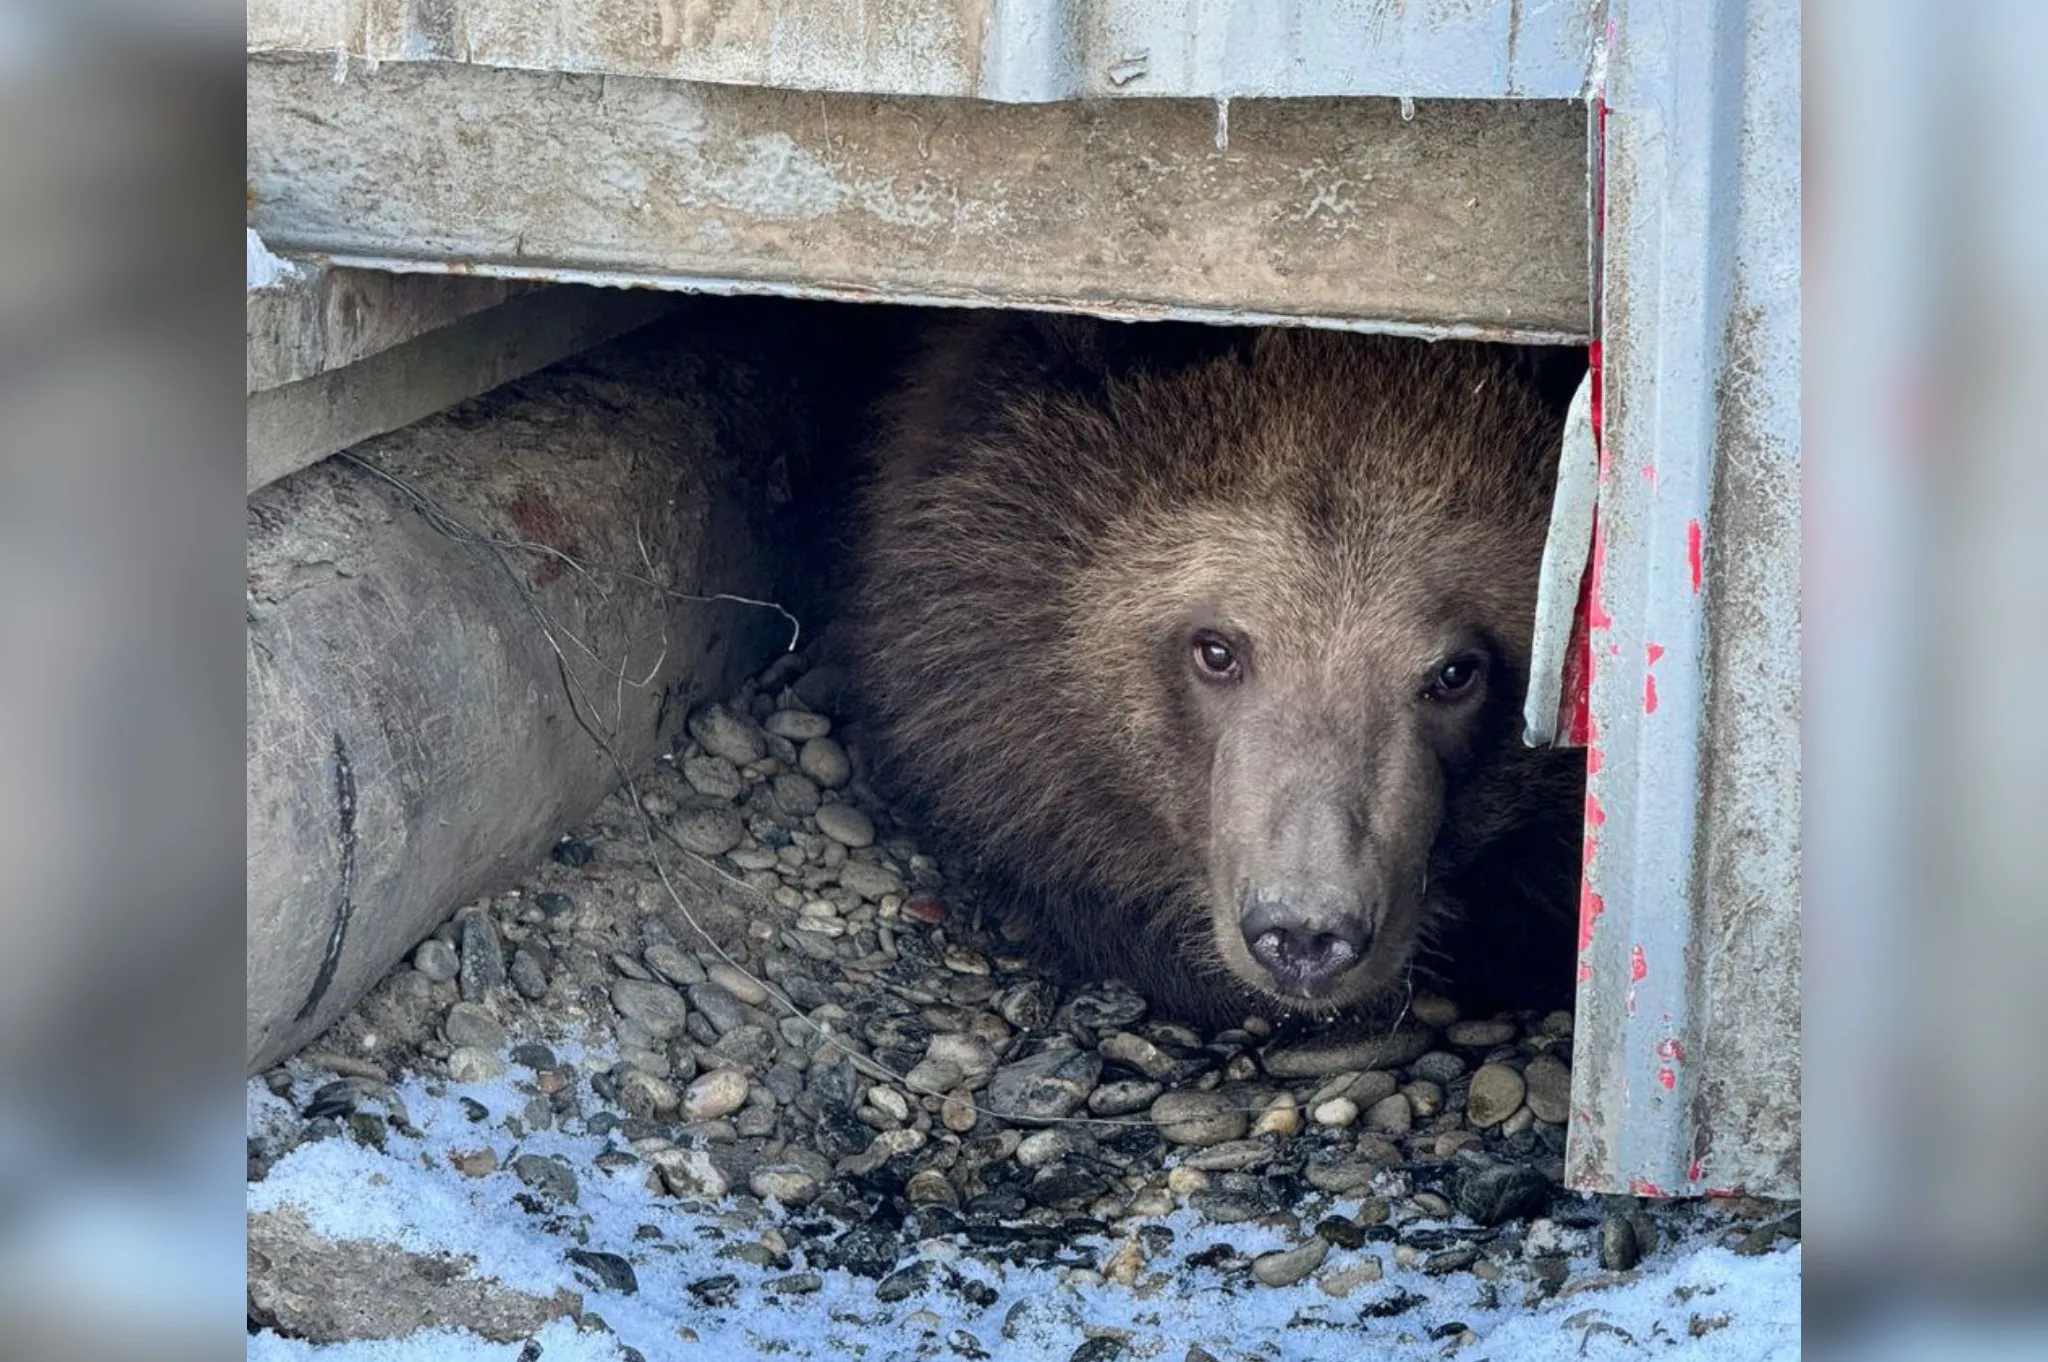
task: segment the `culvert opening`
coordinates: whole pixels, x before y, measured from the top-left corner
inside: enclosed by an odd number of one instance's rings
[[[562,691],[546,722],[585,783],[619,784],[534,867],[503,873],[265,1083],[277,1099],[251,1148],[260,1184],[294,1148],[322,1137],[398,1151],[563,1243],[576,1280],[609,1302],[658,1297],[697,1329],[776,1331],[759,1315],[830,1294],[849,1328],[895,1327],[921,1310],[980,1347],[1129,1335],[1162,1297],[1197,1302],[1187,1339],[1230,1334],[1217,1306],[1249,1288],[1318,1287],[1288,1308],[1306,1323],[1369,1333],[1388,1317],[1428,1334],[1599,1270],[1625,1270],[1687,1210],[1609,1209],[1559,1189],[1569,1103],[1571,926],[1580,799],[1554,770],[1498,786],[1457,833],[1460,852],[1506,837],[1516,865],[1564,855],[1551,920],[1516,920],[1487,989],[1551,988],[1557,1003],[1464,1002],[1424,947],[1362,1020],[1328,1020],[1341,1004],[1268,1005],[1260,990],[1329,982],[1250,936],[1234,972],[1202,911],[1138,932],[1087,891],[1090,858],[1168,901],[1219,881],[1308,941],[1353,932],[1366,956],[1407,883],[1462,870],[1409,845],[1449,815],[1492,744],[1519,744],[1520,677],[1550,476],[1501,478],[1489,434],[1559,431],[1579,355],[1493,352],[1443,371],[1350,338],[1076,323],[821,304],[716,301],[351,453],[381,498],[493,573]],[[1226,816],[1321,867],[1293,880],[1243,850],[1206,860],[1219,752],[1239,777]],[[1500,801],[1534,780],[1565,812],[1525,828]],[[1374,453],[1359,416],[1432,415]],[[862,462],[877,439],[892,446],[903,491]],[[659,632],[637,635],[630,599],[660,597]],[[1464,422],[1465,443],[1425,452],[1430,429]],[[577,443],[601,428],[631,436],[599,457]],[[716,661],[661,681],[672,650]],[[478,484],[454,471],[481,446],[493,455]],[[1406,483],[1393,501],[1368,496],[1364,477]],[[922,386],[877,422],[908,371]],[[1501,390],[1522,382],[1529,398],[1503,418]],[[1180,793],[1148,802],[1144,783],[1171,778]],[[1076,1299],[1045,1285],[1127,1290]],[[1134,441],[1145,457],[1101,476]]]

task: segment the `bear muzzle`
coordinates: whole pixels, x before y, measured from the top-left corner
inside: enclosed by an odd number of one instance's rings
[[[1356,894],[1330,885],[1268,886],[1247,890],[1239,900],[1239,926],[1250,957],[1271,977],[1275,990],[1307,1000],[1327,998],[1356,966],[1368,957],[1373,939],[1372,914]]]

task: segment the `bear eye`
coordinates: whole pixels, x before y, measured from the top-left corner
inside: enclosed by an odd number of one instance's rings
[[[1194,635],[1192,642],[1192,657],[1197,673],[1207,680],[1218,682],[1234,681],[1241,678],[1242,668],[1235,651],[1228,642],[1214,633],[1203,631]]]
[[[1426,698],[1438,701],[1449,701],[1459,699],[1470,693],[1483,671],[1481,661],[1473,658],[1458,658],[1444,664],[1431,679],[1424,692]]]

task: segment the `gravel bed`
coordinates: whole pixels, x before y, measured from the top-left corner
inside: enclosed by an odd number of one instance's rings
[[[252,1203],[273,1165],[323,1141],[418,1162],[429,1138],[414,1110],[462,1111],[473,1147],[440,1156],[472,1190],[526,1207],[537,1228],[578,1239],[578,1200],[593,1183],[636,1189],[644,1217],[626,1242],[580,1243],[565,1254],[589,1301],[631,1296],[676,1243],[713,1231],[732,1267],[687,1281],[668,1309],[679,1320],[811,1307],[828,1282],[865,1294],[863,1326],[888,1332],[939,1296],[980,1321],[964,1340],[938,1332],[901,1355],[1001,1356],[1034,1311],[1073,1309],[1077,1357],[1156,1356],[1141,1330],[1089,1334],[1089,1302],[1122,1292],[1137,1302],[1194,1291],[1293,1292],[1318,1327],[1456,1351],[1479,1335],[1403,1324],[1450,1300],[1482,1311],[1533,1309],[1623,1280],[1675,1245],[1718,1244],[1751,1255],[1797,1242],[1797,1208],[1757,1201],[1661,1202],[1589,1197],[1560,1189],[1572,1058],[1570,1014],[1464,1017],[1440,997],[1412,996],[1396,1024],[1336,1026],[1254,1016],[1218,1033],[1188,1029],[1112,980],[1065,986],[1028,957],[1025,924],[999,922],[870,790],[861,749],[835,722],[837,674],[790,657],[726,702],[697,710],[676,748],[555,848],[524,886],[460,911],[319,1043],[253,1084],[249,1157]],[[1004,1272],[1051,1273],[1066,1296],[1016,1295]],[[293,1334],[283,1306],[252,1304],[252,1326]],[[1248,1339],[1227,1356],[1275,1355]]]

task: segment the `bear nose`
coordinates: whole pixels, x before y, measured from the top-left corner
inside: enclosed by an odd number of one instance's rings
[[[1343,974],[1365,957],[1372,936],[1364,914],[1345,897],[1327,891],[1302,894],[1257,894],[1247,903],[1240,919],[1241,931],[1251,955],[1282,989],[1312,998],[1326,993]]]

